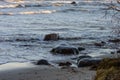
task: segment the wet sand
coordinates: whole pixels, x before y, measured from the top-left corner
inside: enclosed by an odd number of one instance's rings
[[[20,65],[22,64],[23,66],[19,67],[21,66],[18,67],[18,66],[15,67],[15,64],[6,64],[1,66],[3,67],[0,67],[0,80],[94,80],[95,75],[96,73],[95,71],[91,71],[87,68],[64,68],[62,69],[51,66],[39,65],[40,66],[32,65],[27,65],[29,66],[23,65],[23,63],[17,63],[16,65]],[[10,65],[13,68],[7,69],[9,68]],[[8,67],[8,68],[4,68],[7,67]],[[14,69],[13,67],[14,65]]]

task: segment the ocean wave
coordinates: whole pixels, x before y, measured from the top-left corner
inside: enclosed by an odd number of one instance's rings
[[[20,12],[17,14],[50,14],[56,12],[56,10],[44,10],[42,11],[30,11]]]
[[[9,4],[5,5],[0,5],[0,8],[21,8],[34,7],[47,7],[51,5],[48,4]]]
[[[18,4],[10,4],[6,5],[0,5],[0,8],[15,8],[19,6]]]
[[[42,11],[28,11],[13,13],[15,12],[0,12],[0,15],[25,15],[38,14],[50,14],[56,12],[56,10],[44,10]]]
[[[39,14],[49,14],[57,12],[64,12],[62,13],[71,12],[86,11],[89,11],[87,9],[81,8],[67,8],[69,9],[57,10],[47,10],[33,11],[27,11],[13,12],[0,12],[0,15],[26,15]]]
[[[4,13],[6,12],[0,12],[0,15],[13,15],[15,13],[10,12]]]
[[[40,34],[42,35],[34,34],[13,34],[9,35],[4,35],[2,36],[1,34],[0,38],[0,42],[36,42],[43,41],[46,34]],[[72,36],[67,36],[66,34],[66,36],[63,34],[59,34],[60,36],[59,40],[68,40],[66,41],[71,40],[79,40],[83,38],[83,37],[71,35]]]

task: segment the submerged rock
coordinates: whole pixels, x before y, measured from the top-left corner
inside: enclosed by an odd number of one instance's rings
[[[120,53],[120,49],[116,51],[118,52],[116,53]]]
[[[102,41],[98,43],[94,43],[95,46],[99,46],[100,47],[105,45],[106,43],[103,41]]]
[[[44,40],[45,41],[47,41],[54,40],[52,41],[59,40],[59,35],[55,33],[53,33],[45,35]]]
[[[79,54],[79,50],[78,49],[74,47],[71,47],[67,46],[69,47],[65,46],[61,46],[54,48],[49,52],[52,52],[54,54],[61,54],[68,55],[75,54]]]
[[[42,60],[37,61],[36,65],[50,65],[47,60],[41,59]]]
[[[79,60],[77,64],[79,68],[80,67],[84,67],[96,65],[100,63],[102,59],[90,58],[86,58]]]
[[[119,43],[120,41],[120,39],[112,39],[108,41],[114,43]]]
[[[91,56],[87,55],[81,55],[83,56],[79,56],[77,60],[78,62],[82,59],[85,58],[93,58]]]
[[[73,65],[69,62],[62,62],[58,64],[60,65],[58,66],[69,66]]]
[[[82,47],[78,47],[78,50],[81,51],[85,50],[86,49]]]
[[[37,38],[32,38],[26,39],[22,38],[18,38],[16,39],[15,40],[15,41],[20,42],[30,42],[39,41],[39,39]]]

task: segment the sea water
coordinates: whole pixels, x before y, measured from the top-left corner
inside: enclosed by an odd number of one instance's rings
[[[114,26],[112,22],[111,23],[112,17],[108,15],[106,17],[105,14],[105,8],[107,8],[108,7],[104,4],[110,4],[109,0],[75,0],[73,1],[76,1],[76,4],[71,4],[72,0],[1,0],[0,3],[0,64],[11,62],[28,62],[42,59],[46,59],[49,61],[65,60],[69,60],[72,58],[76,57],[76,55],[67,56],[61,55],[52,55],[50,52],[51,49],[59,45],[64,44],[71,46],[78,47],[82,46],[86,48],[86,50],[82,53],[87,53],[92,56],[98,56],[100,55],[109,53],[112,49],[105,47],[107,48],[98,48],[92,45],[95,42],[103,41],[108,39],[109,37],[114,35],[115,34],[111,32]],[[60,35],[60,37],[64,38],[63,40],[53,41],[43,41],[43,39],[46,34],[50,34],[51,33],[56,33]]]

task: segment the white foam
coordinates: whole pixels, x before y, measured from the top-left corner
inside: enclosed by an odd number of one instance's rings
[[[50,14],[56,12],[56,10],[45,10],[41,11],[30,11],[20,12],[17,14],[27,14],[25,15],[30,14]]]

